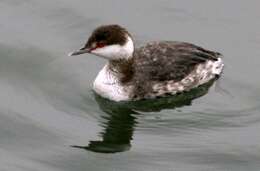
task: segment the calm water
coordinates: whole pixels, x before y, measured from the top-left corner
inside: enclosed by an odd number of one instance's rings
[[[126,171],[191,171],[256,171],[260,170],[260,78],[260,44],[259,1],[227,0],[212,1],[204,0],[191,1],[175,0],[126,1],[121,1],[51,0],[40,1],[30,0],[0,0],[0,151],[0,171]],[[116,104],[95,96],[91,89],[92,82],[105,61],[92,55],[68,57],[67,53],[83,45],[91,31],[99,24],[118,23],[128,28],[135,38],[137,46],[150,40],[178,40],[192,42],[207,48],[223,52],[226,66],[222,78],[207,93],[207,86],[188,94],[156,101],[144,101],[137,104]]]

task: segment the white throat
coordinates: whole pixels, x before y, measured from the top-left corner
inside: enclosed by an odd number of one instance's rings
[[[108,65],[107,63],[99,73],[94,82],[93,87],[94,91],[98,94],[102,96],[111,100],[118,101],[124,101],[129,100],[129,93],[131,88],[129,86],[125,86],[121,85],[119,81],[118,76],[109,69]]]
[[[118,44],[106,46],[102,48],[98,48],[92,51],[90,52],[95,55],[103,57],[110,60],[123,59],[127,59],[132,57],[133,55],[134,50],[134,46],[133,41],[131,37],[127,35],[127,40],[125,44],[124,45],[120,45]]]

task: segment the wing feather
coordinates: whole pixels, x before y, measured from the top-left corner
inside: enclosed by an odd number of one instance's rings
[[[135,57],[135,71],[137,79],[144,78],[150,81],[165,81],[170,80],[179,81],[189,74],[198,64],[203,63],[209,60],[214,60],[216,61],[220,53],[207,50],[192,44],[183,42],[174,42],[167,41],[163,42],[155,42],[147,44],[147,45],[136,50]]]
[[[140,97],[144,97],[148,94],[153,90],[152,86],[159,82],[160,83],[171,81],[177,82],[180,81],[187,76],[190,72],[194,70],[197,65],[205,62],[211,60],[216,61],[220,55],[220,53],[207,50],[195,45],[189,43],[181,42],[175,42],[165,41],[163,42],[156,42],[150,43],[140,48],[136,49],[134,56],[134,74],[133,81],[135,85],[135,89],[133,94]]]

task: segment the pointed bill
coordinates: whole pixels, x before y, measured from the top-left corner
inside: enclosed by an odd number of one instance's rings
[[[82,48],[82,49],[69,53],[68,56],[73,56],[80,55],[86,53],[90,53],[90,49],[86,48]]]

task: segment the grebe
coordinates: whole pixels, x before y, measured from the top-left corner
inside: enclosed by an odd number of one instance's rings
[[[115,101],[128,101],[144,99],[148,99],[170,95],[189,90],[218,77],[221,73],[224,66],[221,53],[210,51],[190,43],[173,41],[159,41],[151,42],[139,48],[135,48],[132,37],[126,29],[118,25],[104,25],[95,29],[90,37],[84,47],[77,51],[70,53],[69,56],[72,56],[87,53],[93,54],[104,58],[108,60],[108,62],[99,73],[94,82],[93,87],[95,92],[105,98]]]

